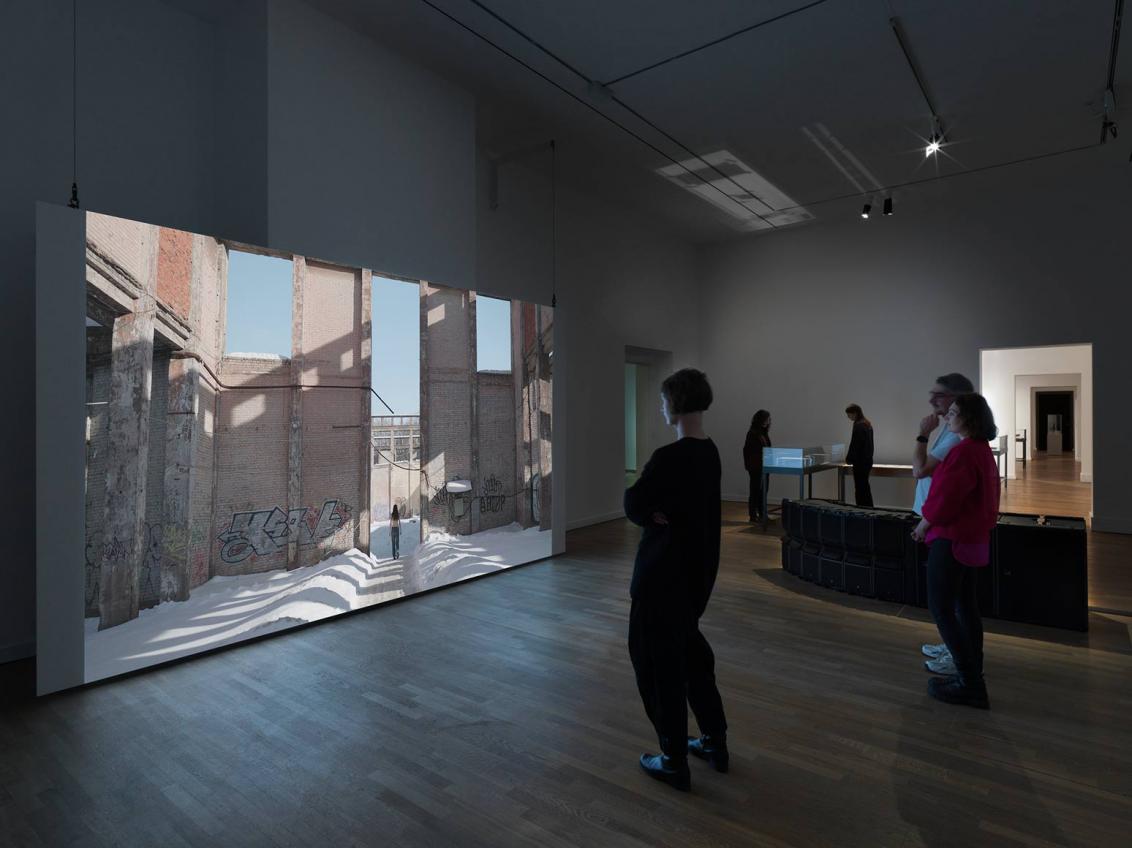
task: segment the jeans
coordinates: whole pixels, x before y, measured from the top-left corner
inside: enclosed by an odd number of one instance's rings
[[[721,697],[715,682],[713,651],[698,627],[698,619],[683,599],[664,600],[634,599],[630,607],[629,649],[639,691],[647,714],[655,729],[662,752],[673,759],[685,759],[687,751],[688,722],[687,709],[691,707],[701,733],[718,738],[725,735],[726,725]]]
[[[391,527],[392,555],[395,559],[399,557],[399,545],[400,527]]]
[[[942,638],[951,653],[958,672],[965,681],[980,682],[983,676],[983,629],[978,604],[977,583],[981,569],[964,565],[953,558],[951,540],[937,539],[931,543],[927,567],[928,606]]]

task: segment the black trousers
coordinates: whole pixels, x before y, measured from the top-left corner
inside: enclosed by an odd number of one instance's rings
[[[977,583],[980,569],[962,564],[953,558],[951,540],[937,539],[931,544],[927,566],[928,605],[941,636],[952,655],[958,672],[966,679],[977,681],[983,676],[983,630],[978,603]]]
[[[725,735],[726,725],[721,697],[715,682],[713,651],[698,627],[698,616],[688,609],[686,599],[669,600],[632,600],[628,644],[637,684],[646,712],[656,731],[661,750],[670,757],[681,759],[687,755],[688,718],[687,710],[690,705],[701,733],[719,737]]]
[[[751,521],[757,521],[762,519],[763,515],[763,474],[761,469],[757,472],[749,472],[749,517]]]
[[[391,527],[391,538],[392,554],[393,558],[399,558],[399,545],[400,527]]]
[[[852,469],[853,473],[856,505],[864,507],[873,507],[874,505],[869,478],[871,471],[871,465],[854,465]]]

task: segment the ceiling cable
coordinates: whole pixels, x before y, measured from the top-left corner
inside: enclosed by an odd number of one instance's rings
[[[430,0],[419,0],[424,4],[514,61],[635,139],[741,208],[746,214],[753,214],[760,220],[774,228],[774,224],[744,203],[695,171],[660,148],[584,99],[443,9]],[[606,87],[595,81],[492,11],[477,0],[468,0],[516,33],[545,54],[586,82],[591,92],[607,96],[642,120],[652,128],[735,186],[746,195],[754,198],[768,208],[773,208],[726,174],[640,116],[612,95]]]
[[[786,12],[740,29],[729,34],[715,39],[698,46],[679,53],[608,81],[603,84],[609,86],[616,84],[717,45],[767,25],[823,4],[829,0],[815,0],[807,5]]]
[[[77,48],[77,0],[73,0],[72,5],[72,178],[71,197],[67,205],[71,208],[78,209],[80,205],[77,184]]]

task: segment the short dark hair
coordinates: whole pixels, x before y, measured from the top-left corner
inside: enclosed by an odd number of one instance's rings
[[[759,409],[754,415],[752,419],[751,426],[752,429],[765,429],[768,421],[770,418],[770,412],[764,409]]]
[[[845,410],[845,414],[854,416],[860,419],[864,419],[862,408],[857,404],[854,403],[847,406]]]
[[[958,395],[954,401],[959,417],[962,421],[970,438],[982,441],[993,441],[998,435],[998,431],[993,414],[985,398],[980,394],[972,392],[965,394]]]
[[[975,391],[973,383],[965,376],[956,372],[952,372],[936,379],[937,384],[944,387],[951,394],[957,396],[973,393]]]
[[[699,370],[688,368],[677,371],[664,380],[661,390],[668,401],[670,413],[680,415],[704,411],[709,408],[713,400],[712,390],[705,374]]]

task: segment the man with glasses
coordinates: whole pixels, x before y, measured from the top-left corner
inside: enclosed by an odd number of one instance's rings
[[[931,434],[939,427],[940,422],[957,396],[975,392],[971,381],[962,374],[950,373],[937,379],[929,394],[929,402],[933,411],[921,420],[913,456],[913,477],[917,480],[913,511],[922,518],[922,509],[930,490],[932,473],[961,438],[944,426],[929,450],[928,446]],[[927,658],[924,668],[933,673],[947,675],[956,674],[956,668],[946,644],[923,644],[922,651]]]

